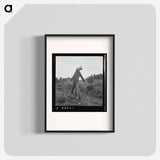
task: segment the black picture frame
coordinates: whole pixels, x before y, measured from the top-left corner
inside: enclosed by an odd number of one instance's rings
[[[44,131],[48,133],[61,132],[86,132],[84,133],[89,132],[96,132],[94,133],[101,132],[114,133],[115,131],[115,35],[113,34],[45,34],[44,37],[44,47],[45,45],[44,50],[45,48],[44,54],[45,52],[44,56],[45,70],[45,81],[44,79],[45,85],[44,83],[45,89],[45,94],[44,115],[45,124]],[[82,36],[89,37],[87,36],[91,37],[104,36],[108,36],[113,38],[113,49],[112,47],[113,53],[113,63],[112,61],[113,67],[112,65],[113,69],[113,75],[112,80],[113,78],[113,82],[112,85],[113,83],[112,89],[113,87],[113,92],[111,93],[113,93],[112,97],[113,103],[112,121],[113,125],[112,130],[99,130],[101,131],[93,130],[61,130],[63,131],[59,130],[47,130],[47,117],[46,112],[47,106],[46,102],[47,96],[47,80],[46,82],[47,74],[47,51],[46,53],[47,49],[47,37],[51,37],[53,36],[60,36],[58,37],[67,36],[71,37],[78,36],[76,37],[80,36],[80,37]]]

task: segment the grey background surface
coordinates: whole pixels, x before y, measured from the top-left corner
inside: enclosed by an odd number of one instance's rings
[[[155,150],[156,137],[155,132],[155,62],[156,56],[155,51],[155,11],[153,7],[149,5],[26,5],[19,13],[6,24],[5,29],[5,149],[8,154],[15,155],[108,155],[151,155]],[[115,129],[115,133],[44,133],[44,39],[43,34],[56,34],[68,34],[72,33],[79,34],[115,34]]]

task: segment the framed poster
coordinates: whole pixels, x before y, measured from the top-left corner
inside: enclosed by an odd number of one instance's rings
[[[78,131],[80,132],[85,131],[90,132],[88,131],[114,132],[114,35],[66,35],[52,35],[45,35],[45,132],[61,132],[59,131],[67,132]]]

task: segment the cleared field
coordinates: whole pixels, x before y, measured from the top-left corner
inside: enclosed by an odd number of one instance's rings
[[[56,106],[102,106],[103,102],[103,88],[102,79],[98,79],[100,80],[94,80],[94,82],[92,83],[84,83],[80,81],[80,82],[81,100],[75,99],[77,98],[71,95],[72,82],[69,80],[64,81],[56,83]]]

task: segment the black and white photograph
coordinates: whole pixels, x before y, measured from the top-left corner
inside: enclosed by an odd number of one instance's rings
[[[106,70],[107,62],[107,54],[103,54],[99,53],[95,54],[84,54],[77,53],[73,54],[64,53],[66,54],[52,54],[52,109],[53,112],[59,111],[57,112],[77,111],[75,112],[88,111],[103,111],[107,111],[106,100],[107,95],[106,90],[107,84],[106,80],[107,74]]]

